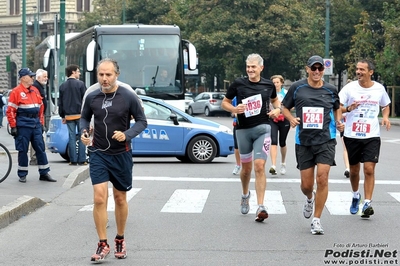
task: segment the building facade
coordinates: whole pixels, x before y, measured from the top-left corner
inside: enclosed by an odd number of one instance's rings
[[[0,4],[3,8],[0,9],[0,91],[14,88],[18,83],[18,70],[22,67],[22,33],[23,27],[22,23],[23,7],[23,0],[0,0]],[[46,0],[25,0],[26,6],[26,44],[27,58],[30,50],[34,49],[35,43],[39,42],[48,36],[54,34],[54,26],[59,24],[55,24],[55,18],[60,12],[60,1]],[[76,23],[78,22],[84,12],[90,12],[92,9],[92,0],[65,0],[65,33],[74,32]],[[32,71],[37,71],[33,68]]]

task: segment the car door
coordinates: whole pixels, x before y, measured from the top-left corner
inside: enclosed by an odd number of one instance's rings
[[[175,126],[170,117],[172,110],[163,105],[150,101],[143,101],[144,110],[147,118],[148,125],[146,129],[136,137],[132,141],[133,154],[138,156],[143,155],[170,155],[181,154],[182,149],[184,149],[183,144],[183,134],[184,130],[182,126],[176,125]]]
[[[193,106],[194,105],[193,111],[196,113],[204,113],[204,110],[207,103],[210,98],[210,95],[207,93],[201,93],[195,98],[194,102]]]

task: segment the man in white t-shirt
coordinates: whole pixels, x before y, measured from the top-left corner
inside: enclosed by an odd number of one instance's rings
[[[344,142],[347,149],[350,166],[350,180],[353,193],[352,203],[350,209],[350,214],[357,214],[359,210],[359,206],[361,198],[359,191],[360,169],[360,164],[363,163],[364,181],[364,201],[362,205],[362,210],[361,217],[368,218],[374,213],[371,203],[375,182],[375,166],[379,159],[380,148],[381,144],[380,133],[380,128],[378,116],[382,107],[382,125],[388,130],[390,129],[389,112],[390,99],[383,85],[371,79],[375,68],[371,61],[365,60],[359,60],[356,69],[357,80],[349,83],[343,87],[339,94],[342,112],[346,113],[346,118],[344,136]]]

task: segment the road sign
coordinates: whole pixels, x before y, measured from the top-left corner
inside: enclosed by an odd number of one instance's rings
[[[323,59],[324,61],[324,65],[325,69],[324,71],[324,75],[333,75],[333,59]]]

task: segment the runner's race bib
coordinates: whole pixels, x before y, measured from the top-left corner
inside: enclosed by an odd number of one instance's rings
[[[320,107],[303,107],[302,109],[303,113],[303,117],[302,121],[303,125],[303,129],[321,129],[323,128],[324,108]]]
[[[351,136],[356,137],[368,137],[368,136],[371,131],[371,124],[367,122],[369,121],[366,119],[360,119],[356,121],[353,121],[351,131]]]
[[[242,103],[246,105],[246,108],[244,113],[246,118],[247,117],[255,116],[259,114],[260,114],[262,106],[262,99],[261,94],[258,94],[244,99],[243,98]]]

